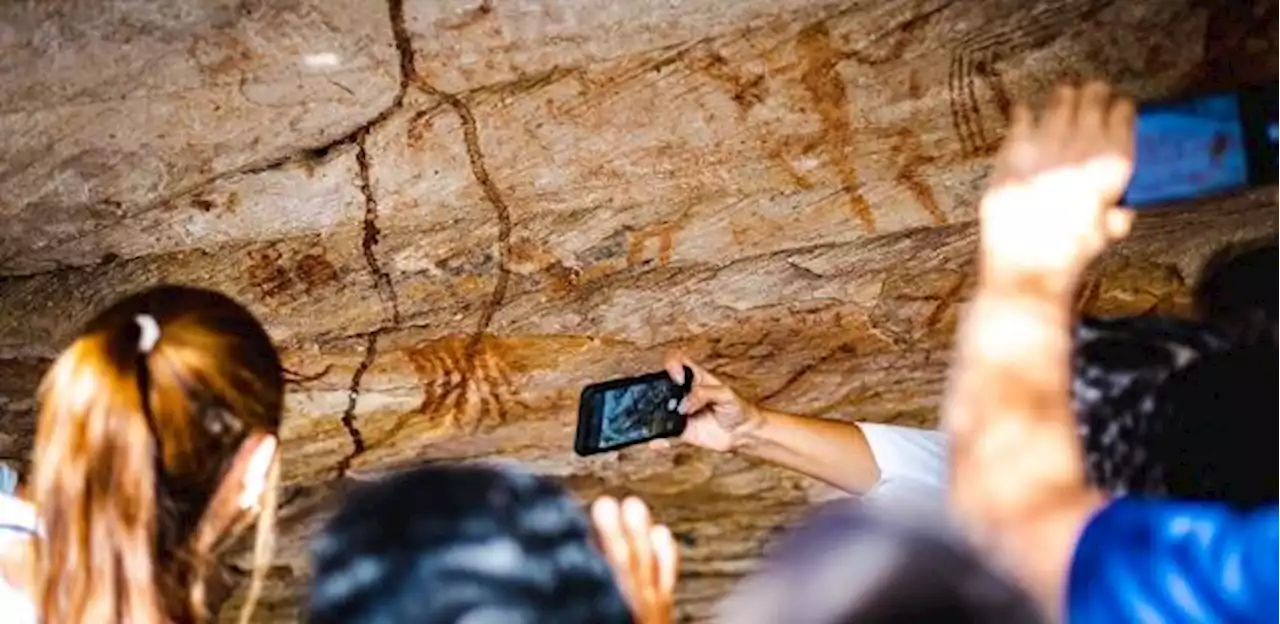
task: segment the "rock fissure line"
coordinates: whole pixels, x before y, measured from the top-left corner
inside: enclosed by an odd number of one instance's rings
[[[357,182],[365,201],[365,205],[362,224],[361,251],[378,295],[390,309],[391,323],[395,327],[401,325],[401,315],[398,293],[389,273],[383,268],[376,251],[381,232],[377,223],[379,212],[379,206],[372,187],[369,159],[365,143],[368,134],[361,134],[356,141],[357,148],[356,157],[359,175]]]
[[[464,100],[458,95],[441,91],[428,83],[418,72],[411,36],[406,24],[403,0],[388,0],[389,12],[394,42],[400,57],[400,72],[404,91],[412,86],[436,98],[454,110],[462,123],[465,145],[473,176],[479,184],[498,221],[497,250],[498,255],[497,272],[491,294],[480,315],[474,332],[468,343],[467,352],[472,361],[477,354],[483,338],[506,297],[510,279],[508,262],[512,224],[509,208],[489,174],[474,114]]]
[[[478,365],[486,334],[506,298],[510,280],[509,258],[510,254],[510,240],[513,229],[510,210],[488,171],[475,117],[471,109],[461,96],[439,90],[433,86],[419,74],[409,31],[406,24],[403,0],[387,0],[393,37],[400,59],[400,70],[403,90],[407,91],[411,87],[433,97],[452,109],[459,118],[471,171],[493,211],[498,227],[496,243],[497,267],[492,289],[482,308],[474,330],[468,339],[465,350],[465,361],[461,363],[456,381],[450,384],[449,393],[457,392],[466,393]]]
[[[360,362],[354,370],[348,389],[348,398],[346,407],[341,417],[341,423],[349,438],[353,449],[337,463],[336,469],[338,478],[344,477],[355,460],[366,451],[366,445],[362,434],[357,425],[355,412],[360,394],[363,379],[377,355],[378,340],[383,330],[379,329],[370,332],[365,335],[364,353]]]

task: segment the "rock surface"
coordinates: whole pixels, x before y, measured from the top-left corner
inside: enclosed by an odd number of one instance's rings
[[[1276,3],[966,0],[816,1],[392,0],[386,4],[343,0],[110,2],[88,4],[38,3],[0,7],[0,296],[0,453],[16,458],[30,449],[32,391],[42,369],[90,314],[121,294],[163,281],[216,287],[247,303],[273,331],[294,376],[284,434],[287,469],[281,554],[271,577],[263,620],[293,621],[306,578],[305,541],[346,481],[424,460],[511,458],[563,479],[580,494],[637,492],[649,499],[687,545],[679,609],[687,620],[705,619],[715,599],[752,564],[766,535],[796,517],[823,489],[793,474],[738,457],[638,449],[580,460],[570,450],[578,389],[591,381],[656,369],[664,348],[683,347],[765,404],[831,417],[933,426],[957,310],[972,288],[975,203],[1011,100],[1036,99],[1059,80],[1102,76],[1142,99],[1276,76]],[[1275,190],[1144,215],[1134,236],[1095,266],[1081,306],[1098,313],[1179,312],[1202,261],[1219,245],[1276,232]]]

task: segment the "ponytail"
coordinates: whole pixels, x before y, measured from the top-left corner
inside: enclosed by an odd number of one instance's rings
[[[94,332],[81,337],[56,360],[41,388],[41,402],[32,492],[44,533],[37,546],[37,609],[46,624],[77,624],[81,622],[126,622],[130,624],[156,624],[163,612],[156,585],[157,469],[157,441],[145,411],[137,340],[137,326],[121,324],[115,332]]]
[[[207,582],[215,570],[218,555],[255,517],[240,504],[249,460],[264,438],[278,436],[283,399],[283,379],[278,356],[265,331],[247,310],[224,295],[200,289],[172,286],[155,288],[124,299],[100,314],[56,360],[42,383],[31,491],[44,534],[36,545],[35,597],[42,621],[51,624],[114,622],[144,624],[203,622],[211,619]],[[272,438],[269,484],[259,522],[247,619],[269,563],[279,458]]]

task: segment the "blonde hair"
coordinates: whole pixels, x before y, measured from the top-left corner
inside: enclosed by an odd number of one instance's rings
[[[36,547],[35,598],[41,621],[52,624],[91,622],[203,622],[210,619],[206,583],[221,551],[254,517],[238,504],[242,475],[228,473],[245,463],[246,442],[278,434],[283,402],[283,376],[278,356],[264,329],[245,308],[219,293],[194,288],[168,286],[151,289],[124,299],[97,316],[53,364],[41,383],[31,491],[44,532]],[[271,552],[278,470],[274,456],[257,521],[254,574],[242,621],[251,614]]]

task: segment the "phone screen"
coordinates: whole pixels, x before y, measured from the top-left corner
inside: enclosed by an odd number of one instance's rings
[[[1211,195],[1247,186],[1250,173],[1249,158],[1238,93],[1227,93],[1176,102],[1162,102],[1141,107],[1136,122],[1135,166],[1132,178],[1121,204],[1137,207]]]
[[[671,431],[679,417],[676,411],[682,394],[681,388],[668,379],[657,379],[648,382],[614,388],[602,392],[599,397],[599,430],[597,446],[603,448],[622,446],[649,439]]]

